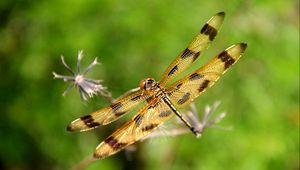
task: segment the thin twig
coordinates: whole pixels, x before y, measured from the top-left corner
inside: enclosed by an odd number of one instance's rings
[[[81,170],[85,168],[89,165],[95,161],[97,160],[95,159],[94,159],[93,155],[90,155],[84,159],[80,162],[71,168],[71,170]]]

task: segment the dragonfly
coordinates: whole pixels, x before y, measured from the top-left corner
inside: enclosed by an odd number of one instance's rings
[[[101,159],[113,155],[139,140],[150,134],[175,115],[198,137],[200,133],[183,115],[178,109],[190,104],[196,98],[202,94],[216,82],[233,64],[237,62],[247,47],[247,43],[238,43],[231,46],[214,57],[200,68],[176,81],[173,79],[179,74],[193,64],[216,37],[223,22],[225,16],[225,12],[219,12],[209,19],[190,43],[175,59],[168,67],[159,81],[156,81],[152,78],[146,78],[141,81],[138,90],[134,90],[115,100],[111,105],[81,117],[71,122],[66,129],[69,131],[87,131],[98,127],[102,125],[106,125],[118,119],[141,104],[143,106],[137,112],[135,116],[114,132],[96,147],[94,154],[94,158]],[[176,82],[171,83],[172,79]]]

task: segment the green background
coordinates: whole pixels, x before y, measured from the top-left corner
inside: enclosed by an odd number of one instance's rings
[[[206,21],[217,12],[226,11],[226,18],[220,33],[204,56],[195,63],[189,71],[198,67],[210,58],[231,45],[240,42],[248,42],[248,49],[239,62],[211,89],[196,100],[198,111],[202,111],[205,105],[210,105],[217,101],[222,101],[217,112],[227,111],[228,115],[219,125],[225,128],[212,128],[207,130],[201,138],[197,139],[191,134],[174,137],[166,137],[151,139],[138,144],[137,152],[133,152],[131,162],[124,152],[94,163],[85,168],[90,170],[97,169],[205,169],[209,170],[222,169],[252,170],[257,169],[299,169],[299,1],[293,0],[288,1],[274,0],[251,1],[227,0],[195,1],[175,0],[119,1],[115,0],[97,1],[80,0],[76,1],[58,0],[49,1],[5,0],[0,2],[0,60],[1,86],[0,103],[1,110],[0,123],[0,169],[22,170],[37,169],[68,169],[75,166],[93,152],[96,145],[133,114],[118,122],[86,133],[69,133],[64,129],[74,119],[108,104],[102,97],[96,97],[86,103],[81,102],[78,92],[74,90],[64,98],[61,94],[68,85],[60,80],[53,80],[52,71],[63,74],[67,74],[60,61],[60,55],[64,55],[68,64],[75,68],[78,49],[83,49],[86,56],[81,63],[86,67],[96,56],[102,64],[93,69],[88,76],[95,79],[102,79],[115,98],[128,90],[138,86],[140,80],[146,77],[159,78],[168,65],[185,47]]]

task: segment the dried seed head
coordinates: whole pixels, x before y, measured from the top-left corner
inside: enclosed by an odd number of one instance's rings
[[[96,80],[88,79],[84,76],[96,65],[100,63],[97,62],[97,58],[95,58],[93,62],[81,73],[80,68],[80,63],[83,57],[83,51],[79,51],[77,59],[77,70],[73,71],[66,63],[63,56],[61,58],[62,62],[64,66],[72,75],[72,76],[61,75],[54,72],[53,71],[54,78],[62,79],[67,82],[67,81],[72,82],[69,86],[64,92],[63,95],[65,96],[73,87],[77,87],[79,91],[82,100],[87,100],[95,95],[100,95],[104,97],[110,99],[112,95],[108,92],[106,87],[101,84],[101,80]]]
[[[194,103],[190,103],[190,110],[189,110],[185,113],[184,114],[185,117],[191,124],[199,133],[199,138],[202,135],[206,128],[209,128],[214,126],[222,120],[226,115],[225,111],[221,113],[214,118],[210,119],[211,115],[215,112],[220,103],[221,102],[216,102],[211,106],[206,106],[204,110],[204,113],[201,121],[199,117],[198,116],[199,114],[196,107]],[[143,140],[156,137],[167,136],[177,136],[189,133],[191,133],[191,131],[184,125],[182,121],[178,119],[178,120],[175,125],[177,127],[171,127],[162,126],[155,131],[144,138],[143,139]]]

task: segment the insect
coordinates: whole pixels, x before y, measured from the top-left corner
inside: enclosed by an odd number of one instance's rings
[[[99,126],[108,124],[116,120],[134,108],[139,104],[146,101],[146,104],[139,110],[135,116],[97,146],[94,156],[96,158],[105,158],[118,152],[149,134],[155,130],[161,125],[175,115],[179,117],[188,128],[198,137],[200,133],[183,116],[177,109],[182,107],[190,103],[215,83],[219,78],[223,74],[239,59],[247,47],[246,43],[238,43],[228,48],[213,58],[203,66],[183,78],[168,86],[168,84],[180,73],[192,64],[210,44],[217,34],[223,22],[225,15],[223,11],[213,16],[202,28],[198,34],[191,42],[186,49],[181,52],[165,71],[162,77],[158,82],[151,78],[147,78],[141,81],[139,89],[134,91],[119,98],[109,106],[96,111],[90,114],[74,120],[67,128],[68,131],[84,131],[93,129]]]

